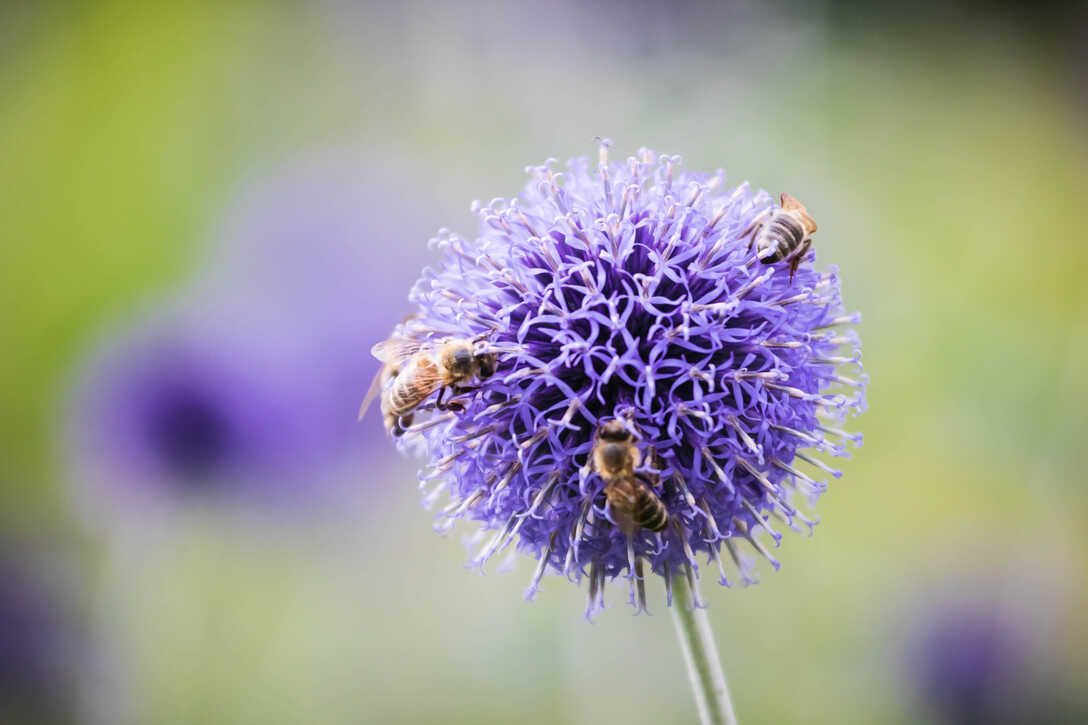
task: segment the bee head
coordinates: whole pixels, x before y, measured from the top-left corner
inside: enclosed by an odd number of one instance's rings
[[[460,379],[466,379],[472,376],[474,361],[471,347],[464,345],[450,345],[445,352],[443,359],[443,364],[453,377]]]
[[[618,420],[613,419],[602,424],[598,430],[598,437],[603,441],[620,443],[630,441],[633,437],[632,433]]]

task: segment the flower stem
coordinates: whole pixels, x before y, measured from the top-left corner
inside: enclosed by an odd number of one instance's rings
[[[683,572],[676,572],[671,577],[673,602],[671,608],[676,629],[695,696],[697,708],[703,725],[736,725],[737,721],[715,643],[712,629],[705,609],[701,605],[697,581],[693,577],[690,581]]]

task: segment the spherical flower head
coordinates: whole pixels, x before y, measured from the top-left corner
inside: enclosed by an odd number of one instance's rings
[[[364,391],[379,365],[369,354],[369,339],[387,330],[373,313],[374,306],[406,304],[404,288],[419,268],[410,254],[394,260],[380,257],[385,245],[401,245],[434,227],[425,214],[406,215],[415,178],[380,171],[382,158],[341,148],[305,154],[250,179],[232,199],[211,239],[209,256],[180,298],[151,309],[103,337],[98,351],[81,362],[77,384],[64,412],[71,471],[77,491],[97,518],[115,513],[120,504],[173,504],[183,500],[234,502],[244,511],[265,504],[336,501],[329,494],[359,490],[349,475],[364,457],[371,468],[385,466],[393,456],[385,445],[360,445],[352,410],[345,406],[344,390]]]
[[[977,609],[941,612],[930,621],[915,644],[913,674],[920,693],[929,707],[949,723],[978,723],[995,721],[996,712],[1010,692],[1018,692],[1025,701],[1032,696],[1025,675],[1030,668],[1028,656],[1020,640],[1022,633],[984,606]]]
[[[842,328],[859,320],[842,309],[836,270],[816,272],[809,248],[794,271],[789,258],[774,262],[753,243],[779,208],[766,192],[725,187],[724,175],[682,171],[680,158],[643,149],[623,162],[608,161],[608,142],[602,142],[599,164],[574,158],[565,174],[553,171],[554,160],[526,169],[530,179],[521,196],[474,205],[482,223],[474,241],[443,230],[433,242],[444,258],[440,267],[426,270],[410,294],[419,312],[393,334],[435,344],[453,337],[473,340],[478,352],[495,355],[495,372],[456,398],[461,405],[427,418],[417,415],[400,445],[426,453],[431,467],[421,474],[428,503],[445,491],[453,500],[440,514],[440,529],[464,518],[482,523],[478,566],[511,543],[539,561],[526,598],[549,571],[588,581],[589,615],[602,606],[605,579],[629,578],[632,604],[644,609],[644,574],[698,576],[700,558],[717,565],[721,583],[729,585],[722,557],[731,557],[745,583],[753,581],[752,561],[737,544],[748,545],[777,565],[759,536],[765,532],[776,545],[781,538],[772,520],[807,533],[815,522],[798,509],[799,498],[814,501],[837,471],[802,449],[844,456],[844,440],[861,441],[838,427],[847,414],[864,408],[858,337]],[[639,452],[635,478],[667,510],[667,524],[658,531],[624,525],[592,456],[598,428],[615,420],[629,432]],[[860,368],[853,378],[838,374],[844,364]]]
[[[346,462],[358,463],[351,444],[351,417],[340,402],[332,403],[318,364],[339,365],[339,360],[321,361],[296,345],[300,336],[274,336],[275,321],[214,307],[214,314],[193,305],[184,304],[160,309],[104,337],[97,352],[84,361],[65,416],[70,471],[80,503],[93,520],[114,521],[117,511],[167,510],[181,502],[235,502],[245,509],[256,503],[271,506],[320,500],[330,493]]]

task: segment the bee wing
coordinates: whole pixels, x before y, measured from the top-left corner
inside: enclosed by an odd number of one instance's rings
[[[429,358],[416,358],[412,360],[411,381],[412,387],[418,390],[425,389],[429,391],[428,395],[441,385],[441,375],[438,366]]]
[[[369,407],[378,396],[381,391],[382,385],[381,386],[384,368],[384,364],[377,372],[373,378],[359,410],[358,416],[358,420],[362,420]]]
[[[805,208],[796,198],[789,194],[783,192],[780,196],[781,206],[782,210],[788,212],[797,210],[804,211]]]
[[[393,337],[375,344],[371,349],[372,355],[383,363],[397,363],[406,361],[422,349],[424,345],[420,341],[408,338],[399,338]]]
[[[817,231],[817,227],[816,223],[810,215],[806,211],[801,211],[802,226],[809,235],[813,234]]]
[[[807,212],[806,207],[802,204],[794,197],[786,193],[781,193],[781,207],[783,211],[790,212],[796,212],[800,218],[803,227],[808,234],[813,234],[817,229],[816,223]]]

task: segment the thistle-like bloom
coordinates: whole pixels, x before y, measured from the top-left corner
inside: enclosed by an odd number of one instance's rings
[[[772,520],[807,533],[815,522],[797,508],[799,497],[813,501],[826,487],[825,474],[842,475],[808,451],[845,456],[844,444],[861,438],[838,428],[848,413],[863,410],[865,378],[860,373],[858,337],[845,328],[859,320],[842,309],[836,270],[814,271],[811,250],[791,277],[790,260],[764,264],[752,241],[777,207],[767,193],[724,186],[724,175],[683,172],[677,156],[660,156],[645,149],[623,162],[609,162],[604,141],[596,170],[585,158],[571,160],[567,174],[552,171],[553,160],[526,170],[531,178],[519,198],[474,205],[482,224],[474,241],[443,230],[432,243],[444,255],[441,267],[427,270],[411,292],[419,315],[399,327],[395,335],[433,342],[452,337],[479,339],[479,350],[497,355],[497,371],[460,398],[463,406],[414,422],[401,446],[425,449],[431,467],[421,474],[427,502],[447,491],[453,500],[440,514],[440,530],[458,519],[476,520],[493,533],[472,560],[479,566],[512,542],[539,562],[526,595],[530,599],[548,570],[579,580],[588,577],[589,615],[602,606],[605,579],[629,578],[632,604],[644,609],[643,572],[695,576],[702,556],[719,567],[721,584],[729,585],[722,556],[733,559],[744,582],[754,581],[750,559],[737,544],[749,546],[779,567],[757,534],[765,531],[777,545],[781,537]],[[662,531],[623,531],[591,460],[596,430],[606,421],[619,420],[637,440],[641,461],[636,473],[667,508],[668,524]],[[853,378],[838,374],[844,364],[859,368]]]
[[[1005,722],[998,713],[1009,711],[1009,703],[1028,704],[1035,694],[1028,685],[1029,658],[1020,640],[1022,633],[982,605],[972,610],[939,612],[930,620],[915,645],[913,675],[924,703],[945,722],[968,725],[972,723]],[[1027,722],[1032,718],[1015,719],[1011,721]]]
[[[314,380],[298,351],[263,337],[259,321],[248,316],[231,325],[185,308],[163,311],[107,340],[101,353],[87,364],[70,418],[73,473],[90,488],[80,488],[95,509],[101,496],[109,509],[117,503],[197,497],[263,499],[304,498],[311,494],[324,462],[344,452],[348,441],[345,429],[321,397],[322,386]]]
[[[388,260],[380,256],[384,245],[401,243],[429,226],[425,217],[394,223],[407,181],[359,171],[361,161],[346,150],[336,154],[308,155],[250,183],[231,206],[211,251],[211,258],[180,301],[104,338],[99,352],[85,361],[67,416],[72,473],[89,508],[115,510],[119,502],[166,501],[195,497],[274,503],[319,498],[336,485],[348,485],[347,471],[356,470],[364,453],[369,467],[381,466],[381,447],[360,447],[352,409],[344,403],[344,389],[363,392],[378,366],[369,354],[365,331],[381,334],[374,308],[396,304],[412,274],[407,268],[413,259]]]

